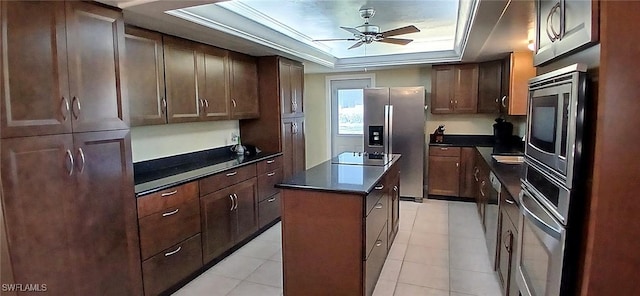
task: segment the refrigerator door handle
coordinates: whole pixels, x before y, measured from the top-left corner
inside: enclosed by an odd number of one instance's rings
[[[388,154],[392,154],[393,152],[393,105],[385,105],[385,120],[384,133],[387,140],[386,139],[385,153]]]

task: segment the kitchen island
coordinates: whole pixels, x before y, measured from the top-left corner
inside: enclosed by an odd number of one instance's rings
[[[399,180],[400,175],[399,168],[400,155],[394,155],[387,164],[378,166],[336,164],[329,160],[296,175],[291,179],[276,185],[282,192],[282,219],[284,290],[284,295],[371,295],[377,281],[388,252],[398,230]]]

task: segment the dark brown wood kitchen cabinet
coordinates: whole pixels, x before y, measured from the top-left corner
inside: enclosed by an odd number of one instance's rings
[[[162,38],[162,34],[128,26],[125,29],[126,35],[127,73],[128,77],[127,82],[130,109],[131,125],[134,126],[163,124],[167,123],[166,111],[167,105],[165,94],[164,57]]]
[[[304,75],[302,66],[295,62],[283,59],[279,64],[279,73],[281,97],[282,117],[298,117],[304,115],[303,105],[303,77]]]
[[[196,43],[173,37],[167,36],[163,36],[164,52],[164,62],[167,108],[167,119],[169,123],[195,122],[200,120],[201,112],[201,103],[198,96],[197,72],[198,68],[198,52]]]
[[[433,66],[432,79],[431,112],[434,114],[459,113],[477,113],[478,91],[478,64],[461,64],[459,65],[439,65]]]
[[[133,174],[128,129],[103,132],[83,133],[4,139],[2,143],[2,164],[3,192],[10,257],[16,282],[48,283],[48,292],[72,295],[88,295],[98,291],[106,295],[119,295],[142,294],[140,260],[133,188]],[[33,237],[38,237],[39,243],[33,244]],[[46,193],[47,198],[36,198]]]
[[[208,262],[221,254],[235,244],[243,240],[258,230],[258,220],[256,208],[257,188],[257,182],[255,177],[207,195],[200,197],[202,220],[202,236],[203,262]]]
[[[474,198],[476,192],[475,181],[473,175],[473,171],[475,164],[476,149],[472,147],[461,147],[460,152],[460,172],[459,170],[460,187],[459,196],[466,198]]]
[[[230,114],[230,106],[231,102],[229,96],[229,72],[228,51],[210,46],[203,45],[199,47],[201,51],[200,57],[202,66],[198,70],[198,84],[199,98],[203,107],[202,116],[205,120],[225,120],[229,118]]]
[[[289,178],[295,174],[304,170],[305,168],[305,145],[304,122],[304,117],[299,117],[297,118],[293,118],[283,119],[282,128],[283,141],[282,148],[283,156],[284,154],[283,167],[284,179]]]
[[[122,73],[124,58],[124,26],[121,13],[116,11],[85,2],[10,1],[2,3],[3,40],[7,43],[2,46],[2,64],[5,71],[2,81],[2,137],[28,136],[50,134],[108,130],[129,128],[129,107],[123,95]]]
[[[459,176],[460,168],[460,147],[430,147],[429,152],[429,174],[428,193],[432,195],[458,196],[460,191],[460,180]]]
[[[498,276],[502,284],[503,294],[509,296],[519,296],[519,290],[516,282],[517,270],[517,261],[516,254],[518,253],[517,244],[518,233],[519,231],[517,226],[519,221],[519,209],[517,204],[508,191],[503,189],[500,196],[499,230],[497,261],[497,270]]]
[[[589,1],[561,0],[554,1],[548,0],[536,0],[536,48],[534,60],[535,66],[543,65],[576,51],[597,43],[599,39],[599,14],[600,0]]]
[[[258,184],[258,210],[259,226],[261,229],[281,216],[280,207],[280,190],[275,188],[275,184],[282,182],[283,178],[282,160],[282,156],[272,158],[261,161],[257,165],[257,170],[258,174],[257,178]]]
[[[497,60],[495,61],[484,62],[479,64],[478,85],[478,104],[477,113],[500,113],[500,101],[502,98],[503,60]]]
[[[260,112],[258,96],[258,71],[256,58],[237,53],[230,53],[229,57],[231,71],[230,83],[231,111],[231,119],[245,119],[256,118],[260,116]]]

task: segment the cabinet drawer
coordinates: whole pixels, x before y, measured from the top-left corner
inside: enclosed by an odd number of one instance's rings
[[[276,170],[262,174],[258,176],[258,200],[262,201],[275,194],[279,193],[279,189],[275,188],[274,185],[282,181],[283,177],[282,168],[275,169]]]
[[[382,228],[376,240],[372,250],[368,259],[364,262],[365,266],[365,295],[372,295],[372,293],[378,280],[380,274],[382,270],[387,254],[387,228],[386,224]]]
[[[165,290],[177,283],[202,267],[202,261],[201,238],[200,233],[174,246],[166,249],[157,255],[143,261],[142,266],[143,278],[145,295],[158,295]]]
[[[429,149],[429,156],[444,156],[459,157],[460,155],[460,151],[461,151],[460,147],[437,147],[431,146]]]
[[[178,186],[174,187],[154,193],[137,198],[138,218],[142,218],[151,214],[159,212],[176,206],[187,201],[198,197],[198,186],[196,182],[191,182]]]
[[[501,203],[501,207],[503,207],[505,212],[513,224],[514,225],[519,225],[519,218],[520,216],[518,204],[517,204],[512,196],[505,190],[507,189],[503,187],[502,191],[501,192],[501,199],[503,199],[506,201],[503,203]],[[518,230],[517,227],[516,230]]]
[[[203,179],[199,180],[200,191],[200,195],[203,196],[234,184],[238,183],[256,176],[256,164],[248,165],[234,169],[225,171]]]
[[[370,213],[366,218],[365,223],[366,232],[365,237],[366,244],[365,251],[365,258],[368,258],[375,244],[381,229],[383,228],[386,223],[388,215],[388,202],[386,196],[382,196],[374,206],[373,210]]]
[[[265,200],[261,201],[258,205],[258,210],[259,228],[263,227],[276,219],[281,216],[281,209],[280,207],[281,203],[281,199],[280,194],[276,194]]]
[[[140,244],[142,259],[147,259],[160,251],[200,232],[200,207],[198,199],[193,199],[184,203],[157,213],[150,215],[139,220],[140,234]]]
[[[262,174],[270,172],[282,167],[282,158],[281,156],[277,156],[272,158],[261,161],[257,164],[257,174]]]
[[[384,177],[366,197],[366,201],[365,216],[368,216],[371,211],[374,207],[387,188],[384,184]]]

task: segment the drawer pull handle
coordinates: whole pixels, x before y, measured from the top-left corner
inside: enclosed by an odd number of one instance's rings
[[[441,150],[446,150],[450,149],[446,147],[442,147],[442,148],[439,149]]]
[[[505,199],[505,201],[509,204],[514,204],[514,201],[509,199]]]
[[[383,208],[383,204],[382,203],[378,203],[377,205],[376,203],[375,209],[382,209]]]
[[[270,172],[272,173],[268,173],[267,176],[270,177],[275,175],[277,173],[273,172]]]
[[[384,189],[384,185],[380,185],[373,188],[376,190],[380,190]]]
[[[162,195],[160,196],[165,197],[173,195],[177,193],[179,191],[175,190],[173,191],[160,194]]]
[[[237,174],[237,171],[233,171],[235,172],[227,173],[226,176],[228,177],[233,176]]]
[[[166,257],[173,255],[177,253],[181,250],[181,246],[179,247],[175,250],[164,254],[165,258]]]
[[[381,240],[377,240],[375,245],[376,247],[380,247],[382,245],[382,241]]]
[[[174,211],[163,213],[162,216],[165,217],[173,215],[177,213],[178,213],[179,209],[175,209]]]
[[[274,197],[267,200],[269,202],[273,202],[277,199]]]
[[[275,160],[273,159],[269,160],[266,161],[267,164],[271,164],[275,162]]]

